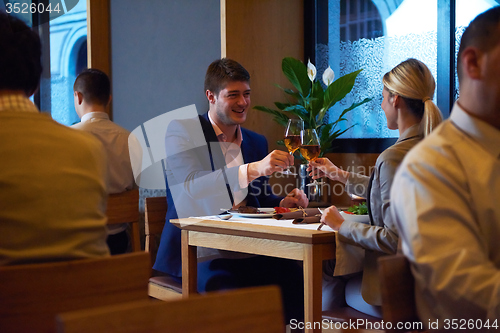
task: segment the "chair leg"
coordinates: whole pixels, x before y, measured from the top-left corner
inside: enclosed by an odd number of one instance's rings
[[[137,223],[131,223],[132,229],[131,235],[132,251],[134,252],[141,251],[140,237],[140,233],[139,224]]]
[[[151,297],[164,301],[173,300],[182,298],[182,294],[179,293],[174,290],[160,286],[154,283],[150,282],[149,281],[148,288],[148,295]]]

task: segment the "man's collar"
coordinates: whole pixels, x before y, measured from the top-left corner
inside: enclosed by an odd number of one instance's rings
[[[457,101],[454,105],[449,119],[461,130],[477,141],[483,148],[494,156],[500,159],[500,131],[488,123],[472,115],[462,108]]]
[[[227,142],[227,137],[217,125],[212,118],[210,114],[210,112],[208,112],[208,118],[212,126],[219,141],[223,142]],[[243,140],[242,134],[241,127],[240,125],[237,125],[236,134],[236,138],[232,141],[240,147]]]
[[[109,121],[109,117],[107,113],[98,111],[99,112],[91,112],[87,113],[82,116],[81,121],[82,123],[94,118],[95,119],[108,119]]]

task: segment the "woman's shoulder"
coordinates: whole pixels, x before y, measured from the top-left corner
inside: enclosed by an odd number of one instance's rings
[[[420,137],[415,137],[400,142],[396,142],[396,143],[385,150],[381,153],[377,161],[394,161],[401,162],[409,151],[419,143],[423,139]]]

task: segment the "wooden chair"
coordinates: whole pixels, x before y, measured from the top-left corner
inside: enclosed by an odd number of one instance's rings
[[[223,292],[214,292],[169,302],[138,302],[61,314],[57,320],[59,333],[136,333],[140,332],[149,333],[162,332],[177,333],[196,333],[200,332],[211,333],[232,333],[236,332],[261,333],[284,332],[284,322],[282,304],[279,288],[275,286],[241,289]]]
[[[32,333],[41,332],[56,332],[55,316],[60,312],[78,310],[92,307],[109,305],[124,302],[148,300],[147,285],[150,274],[150,259],[148,254],[144,252],[132,253],[94,259],[85,259],[60,262],[6,266],[0,268],[0,332],[28,332]]]
[[[129,223],[131,226],[131,238],[132,252],[141,251],[139,220],[139,190],[136,189],[131,190],[116,194],[112,194],[108,196],[107,212],[106,212],[108,219],[108,224],[116,224]]]
[[[145,250],[151,254],[151,262],[154,262],[156,258],[159,242],[165,222],[165,218],[167,210],[166,196],[160,197],[151,197],[145,199]],[[154,276],[150,278],[149,287],[148,286],[150,296],[161,300],[168,300],[177,299],[182,296],[182,285],[177,280],[170,276],[166,275],[164,276]]]
[[[412,323],[414,325],[419,325],[420,321],[416,309],[414,283],[414,279],[411,270],[409,261],[401,254],[379,257],[378,264],[381,282],[382,304],[383,318],[385,322],[390,322],[394,324],[400,322]],[[395,326],[391,332],[408,332],[408,330],[398,330]]]

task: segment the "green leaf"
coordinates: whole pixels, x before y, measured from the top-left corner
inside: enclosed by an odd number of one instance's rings
[[[323,105],[324,95],[324,91],[322,86],[320,82],[316,81],[313,86],[310,103],[311,109],[311,113],[313,118],[316,118],[321,110]]]
[[[306,129],[310,122],[309,119],[309,114],[307,110],[301,105],[291,105],[283,110],[284,112],[288,112],[297,116],[303,120],[306,126]]]
[[[324,99],[324,106],[327,110],[344,98],[352,89],[354,85],[355,80],[358,75],[362,70],[363,69],[347,74],[341,77],[336,80],[326,89]]]
[[[367,215],[368,213],[368,209],[366,201],[358,205],[354,205],[350,207],[349,207],[347,211],[352,213],[356,215]]]
[[[275,105],[278,109],[283,110],[288,107],[292,105],[291,103],[287,103],[275,102]]]
[[[328,110],[324,108],[322,108],[319,112],[317,119],[318,124],[319,123],[322,123],[325,115]]]
[[[331,145],[331,140],[332,142],[334,138],[331,137],[330,131],[332,127],[333,124],[327,124],[323,126],[322,125],[320,132],[320,136],[319,134],[321,153],[325,153]]]
[[[349,107],[343,110],[336,121],[332,123],[336,125],[335,126],[342,121],[347,121],[347,120],[345,117],[344,119],[344,115],[355,108],[372,100],[372,98],[366,98],[362,101],[357,103],[355,102]]]
[[[362,101],[357,103],[354,103],[348,108],[343,111],[340,117],[341,117],[347,113],[348,112],[359,106],[368,102],[372,100],[374,98],[366,98]]]
[[[287,125],[289,117],[286,115],[276,110],[271,109],[263,106],[255,106],[252,108],[263,112],[268,113],[274,116],[273,120],[277,122],[279,124],[285,127]]]
[[[343,134],[350,129],[356,125],[358,124],[354,124],[345,129],[341,131],[342,130],[338,130],[333,133],[332,132],[332,136],[334,136],[336,138]]]
[[[311,88],[311,82],[307,75],[307,66],[300,61],[292,57],[287,57],[282,60],[282,70],[284,74],[292,84],[298,91],[302,96],[308,96],[310,92]]]

